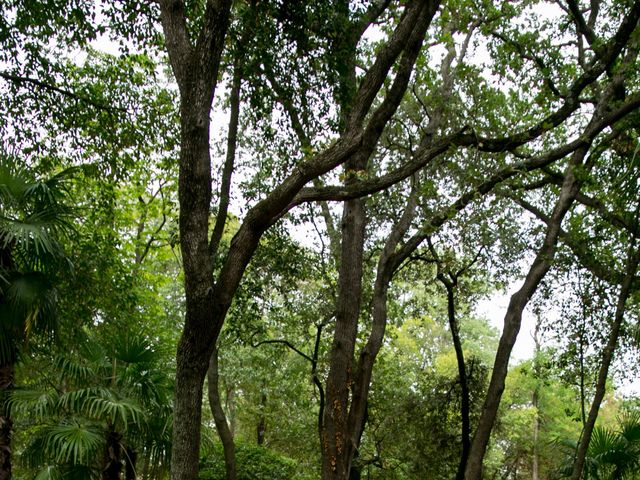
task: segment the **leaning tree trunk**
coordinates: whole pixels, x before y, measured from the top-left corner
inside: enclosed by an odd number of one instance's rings
[[[577,450],[572,470],[571,480],[577,480],[581,478],[585,460],[592,434],[602,401],[606,392],[606,383],[609,371],[623,322],[626,302],[630,294],[632,285],[635,279],[640,259],[640,251],[635,250],[634,241],[629,249],[626,273],[622,283],[618,297],[617,305],[608,340],[602,354],[602,363],[599,370],[596,384],[595,393]]]
[[[210,358],[210,362],[208,372],[208,396],[210,405],[217,431],[222,443],[225,462],[226,480],[236,480],[236,466],[235,445],[232,432],[227,421],[225,413],[223,409],[219,392],[219,375],[218,352],[217,346]]]
[[[505,386],[509,360],[521,325],[523,311],[550,267],[555,254],[561,223],[577,195],[582,182],[576,174],[576,169],[581,166],[589,148],[588,144],[575,151],[565,174],[565,179],[551,217],[543,243],[533,262],[522,286],[511,298],[505,317],[503,332],[500,339],[489,386],[486,395],[482,413],[471,446],[465,474],[465,480],[481,480],[483,461]]]

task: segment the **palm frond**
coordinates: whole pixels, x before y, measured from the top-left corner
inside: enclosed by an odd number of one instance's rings
[[[140,424],[144,416],[144,412],[136,402],[130,399],[118,398],[112,394],[108,396],[87,398],[83,405],[83,409],[89,417],[97,419],[108,419],[109,423],[120,425],[123,430],[126,431],[129,423]]]
[[[638,447],[640,447],[640,411],[635,411],[633,412],[627,412],[621,416],[618,420],[620,428],[620,433],[629,443],[638,443]]]
[[[0,247],[7,249],[11,247],[19,252],[29,252],[35,256],[56,255],[62,250],[59,245],[52,235],[58,233],[59,227],[49,223],[41,215],[34,215],[21,219],[0,217]]]
[[[39,470],[35,476],[33,480],[63,480],[63,474],[59,466],[55,465],[48,465]]]
[[[21,331],[24,338],[28,338],[33,332],[50,333],[56,330],[58,320],[56,306],[58,301],[57,292],[46,275],[40,272],[34,272],[22,273],[14,272],[3,291],[8,309],[6,321],[11,323],[17,331]]]
[[[14,207],[20,207],[23,203],[24,193],[29,183],[30,179],[26,171],[20,170],[17,166],[17,162],[11,161],[0,154],[0,197],[1,203],[5,208]]]
[[[55,416],[58,408],[59,395],[55,391],[51,390],[44,391],[40,390],[20,389],[15,389],[10,393],[8,401],[14,415],[29,417],[37,421],[42,421]]]
[[[89,399],[96,396],[107,395],[109,394],[106,388],[92,386],[94,387],[82,388],[66,392],[60,397],[60,406],[67,411],[78,414],[82,412],[84,403]]]
[[[102,478],[101,473],[101,469],[97,467],[89,465],[66,465],[63,471],[63,480],[98,480]]]
[[[104,447],[104,433],[94,425],[78,422],[80,421],[70,421],[70,422],[55,426],[49,428],[46,434],[46,447],[47,452],[54,461],[61,464],[70,463],[75,465],[82,464],[88,464],[95,458]]]
[[[588,455],[593,458],[603,458],[620,447],[620,442],[619,438],[615,432],[607,428],[601,427],[594,427],[588,449]]]
[[[130,333],[116,337],[112,339],[113,356],[118,360],[132,364],[140,364],[151,363],[157,359],[157,355],[148,339],[143,334]]]
[[[119,425],[123,430],[127,429],[129,423],[141,423],[144,418],[144,412],[137,402],[133,400],[119,397],[109,389],[101,387],[89,387],[91,388],[80,389],[65,393],[60,399],[60,405],[69,411],[84,415],[95,420],[106,421],[109,423]]]
[[[53,366],[66,378],[76,383],[81,383],[97,375],[95,371],[92,367],[63,356],[58,355],[53,358]]]

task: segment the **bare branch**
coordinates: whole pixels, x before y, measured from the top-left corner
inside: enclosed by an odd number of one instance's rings
[[[237,148],[238,133],[241,97],[242,77],[245,60],[245,45],[248,39],[251,29],[248,25],[243,31],[240,39],[238,43],[238,50],[234,59],[233,72],[233,76],[229,100],[230,104],[230,114],[227,138],[227,145],[225,161],[223,168],[219,196],[219,203],[215,221],[209,244],[209,251],[212,262],[218,251],[219,245],[223,235],[227,217],[230,200],[231,180],[234,168]]]
[[[306,360],[313,364],[314,363],[314,359],[303,352],[291,344],[289,341],[281,339],[275,339],[271,340],[264,340],[254,344],[251,344],[252,347],[255,348],[265,344],[279,344],[284,345],[302,357]]]
[[[593,47],[595,42],[598,40],[592,28],[586,22],[578,4],[576,0],[566,0],[570,11],[576,25],[578,33],[585,37],[589,44]]]
[[[31,84],[43,89],[46,90],[58,93],[65,96],[82,102],[101,110],[111,113],[117,111],[127,113],[126,109],[104,104],[87,97],[74,92],[34,78],[15,75],[7,72],[0,72],[0,77],[12,82],[22,84]]]

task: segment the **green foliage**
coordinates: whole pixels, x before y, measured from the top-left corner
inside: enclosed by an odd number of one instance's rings
[[[236,447],[237,475],[237,480],[292,480],[299,478],[294,475],[296,471],[296,461],[275,453],[263,447],[246,443],[237,443]],[[221,443],[216,445],[213,454],[202,461],[199,479],[204,480],[224,480],[226,477]]]
[[[45,179],[38,178],[25,168],[20,166],[19,159],[8,155],[3,149],[0,153],[0,352],[0,365],[14,362],[22,343],[31,336],[38,333],[50,334],[55,328],[57,317],[58,292],[56,286],[59,276],[67,271],[69,266],[61,242],[72,231],[76,210],[69,206],[69,185],[73,170],[67,170]]]
[[[640,410],[631,410],[623,413],[618,419],[615,429],[601,426],[595,427],[589,444],[584,467],[584,479],[589,480],[635,480],[640,478]],[[569,476],[571,472],[571,468],[576,442],[564,440],[563,445],[568,451],[565,467],[561,472]]]
[[[19,458],[25,468],[37,475],[61,475],[65,478],[87,472],[91,478],[99,474],[102,468],[103,454],[109,435],[116,433],[122,445],[145,454],[159,464],[166,462],[168,451],[167,426],[170,422],[170,407],[171,389],[166,375],[161,366],[162,357],[151,346],[144,334],[138,331],[103,338],[86,334],[84,344],[78,344],[66,355],[57,355],[48,369],[45,378],[36,378],[27,386],[16,389],[9,395],[9,401],[24,448]],[[51,352],[43,350],[42,355],[31,359],[31,365],[46,361]]]

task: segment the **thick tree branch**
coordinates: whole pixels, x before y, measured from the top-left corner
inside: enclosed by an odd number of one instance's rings
[[[173,72],[181,89],[183,89],[187,81],[188,75],[188,62],[192,54],[193,50],[187,29],[184,2],[181,0],[159,0],[161,16],[161,21],[165,37],[165,42]]]
[[[636,237],[640,237],[640,230],[638,224],[633,215],[629,212],[624,212],[624,214],[619,214],[609,210],[605,204],[601,200],[589,196],[581,192],[576,197],[577,202],[593,210],[599,214],[601,218],[611,225],[625,230],[632,235]],[[550,168],[544,168],[543,171],[547,174],[545,180],[547,184],[561,185],[564,177],[561,173],[555,171]]]
[[[374,23],[384,12],[388,7],[392,0],[374,0],[359,20],[356,26],[357,38],[360,39],[370,25]]]
[[[597,278],[607,283],[614,285],[621,285],[624,276],[614,269],[597,261],[587,244],[572,237],[568,232],[561,230],[559,234],[561,241],[570,249],[581,265]],[[541,210],[525,200],[512,193],[504,194],[519,205],[525,210],[531,213],[542,222],[549,225],[550,221],[550,217]],[[634,285],[634,289],[640,288],[640,283],[636,282]]]
[[[248,213],[242,225],[233,240],[227,260],[220,274],[214,302],[216,318],[223,318],[231,302],[232,296],[242,276],[248,262],[263,232],[289,210],[294,197],[306,183],[345,162],[355,154],[362,150],[364,133],[361,124],[384,81],[389,70],[404,49],[412,41],[412,51],[407,51],[406,61],[417,54],[422,40],[416,38],[416,24],[420,24],[419,29],[426,30],[438,2],[417,2],[405,16],[365,77],[355,97],[355,108],[352,112],[350,126],[334,144],[323,151],[299,163],[293,172],[263,200],[254,206]],[[394,99],[389,94],[367,125],[367,134],[382,128],[378,123],[388,114],[392,104],[400,101],[403,92],[394,91]],[[213,336],[217,337],[222,324],[218,322],[214,327]],[[424,12],[422,3],[428,3],[429,10]],[[371,148],[368,144],[363,148]]]
[[[245,61],[245,46],[251,31],[251,26],[245,26],[237,46],[237,51],[234,60],[232,82],[229,101],[230,107],[230,114],[227,138],[227,146],[220,187],[218,209],[209,244],[209,250],[212,262],[217,253],[226,223],[230,200],[231,180],[234,168],[237,148],[238,132],[240,112],[242,80]]]
[[[444,138],[423,149],[419,149],[410,161],[398,168],[380,177],[369,180],[355,182],[348,186],[328,186],[321,189],[311,188],[303,188],[293,201],[291,207],[305,202],[318,200],[341,201],[375,193],[401,181],[427,165],[436,158],[453,146],[473,146],[482,151],[495,147],[499,142],[491,142],[486,143],[474,136],[469,136],[462,131]],[[569,154],[581,146],[590,143],[597,134],[640,107],[640,92],[631,96],[620,106],[602,117],[592,125],[590,129],[577,139],[538,157],[532,158],[517,162],[498,171],[485,182],[476,187],[477,193],[484,193],[494,184],[512,177],[523,171],[530,171],[544,167]],[[504,145],[511,144],[511,140],[502,139],[500,143]]]
[[[585,37],[592,48],[597,41],[597,38],[592,28],[587,24],[578,4],[577,0],[566,0],[568,5],[569,10],[575,22],[578,33]]]
[[[347,130],[352,130],[360,127],[370,109],[371,105],[378,94],[386,79],[391,68],[401,54],[406,48],[419,25],[421,19],[425,19],[428,13],[430,21],[440,2],[436,0],[428,0],[426,1],[415,1],[411,2],[389,40],[381,50],[372,66],[366,73],[356,94],[347,124]],[[393,103],[388,100],[388,104]]]

